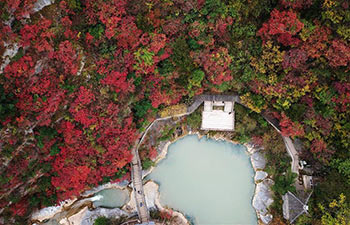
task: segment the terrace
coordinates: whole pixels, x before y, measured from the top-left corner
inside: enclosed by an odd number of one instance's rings
[[[229,131],[233,131],[234,129],[234,101],[204,101],[204,109],[202,113],[202,122],[201,129],[204,130],[210,130]]]

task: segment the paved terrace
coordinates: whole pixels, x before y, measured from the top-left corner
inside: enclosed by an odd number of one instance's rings
[[[234,112],[233,110],[234,102],[228,101],[230,102],[222,101],[204,101],[204,109],[202,112],[202,120],[201,129],[204,130],[228,131],[234,131]],[[219,110],[214,108],[217,107],[222,107],[223,109],[224,110],[219,109]]]

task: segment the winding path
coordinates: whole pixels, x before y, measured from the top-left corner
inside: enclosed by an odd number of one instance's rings
[[[192,113],[205,101],[231,101],[239,104],[247,108],[249,108],[241,102],[239,95],[204,95],[195,96],[194,101],[191,105],[187,107],[187,112],[166,117],[156,119],[151,123],[147,127],[143,133],[142,131],[140,138],[136,141],[132,150],[133,157],[131,165],[132,165],[132,169],[131,174],[135,197],[139,219],[143,224],[148,224],[150,221],[149,211],[147,206],[143,189],[142,176],[142,167],[141,162],[139,156],[138,150],[143,141],[151,127],[157,122],[163,120],[167,120],[173,117],[179,117],[188,115]],[[292,159],[291,168],[292,166],[292,172],[299,174],[299,170],[298,163],[299,161],[298,154],[291,139],[288,137],[282,136],[284,142],[288,153]],[[281,133],[277,119],[269,118],[269,117],[266,113],[262,112],[261,114],[267,122],[271,124],[279,133]]]

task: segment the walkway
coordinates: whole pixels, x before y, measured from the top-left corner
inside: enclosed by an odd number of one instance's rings
[[[149,211],[146,202],[143,188],[142,175],[142,170],[141,159],[140,161],[138,150],[143,141],[151,127],[158,121],[161,120],[165,120],[170,118],[172,117],[167,117],[165,118],[159,118],[155,120],[150,124],[148,126],[145,131],[141,133],[141,137],[136,141],[133,148],[132,149],[133,158],[131,163],[132,169],[131,173],[131,177],[133,185],[135,198],[137,209],[138,215],[140,222],[144,224],[148,224],[150,221]]]
[[[147,206],[143,189],[142,176],[142,167],[138,152],[139,148],[147,134],[150,129],[156,122],[169,119],[173,117],[179,117],[188,115],[192,113],[205,101],[230,101],[238,103],[247,108],[248,108],[245,104],[241,103],[240,97],[237,95],[199,95],[194,98],[194,102],[189,106],[187,108],[187,112],[180,114],[156,119],[151,123],[147,127],[143,133],[141,133],[141,137],[136,141],[134,146],[132,149],[133,158],[131,163],[132,167],[131,176],[134,189],[135,197],[139,219],[143,223],[148,224],[150,221],[149,211]],[[292,159],[292,172],[299,174],[299,170],[298,161],[299,163],[298,153],[296,150],[292,141],[289,137],[282,136],[284,142],[288,153]],[[270,118],[263,112],[261,114],[267,122],[268,122],[280,133],[279,125],[277,120]]]
[[[299,174],[299,164],[298,166],[299,159],[298,152],[296,150],[292,141],[289,137],[283,136],[282,137],[284,142],[288,153],[292,159],[292,163],[291,168],[292,172]]]
[[[139,143],[138,140],[132,150],[133,157],[132,162],[132,170],[131,175],[134,191],[135,198],[139,219],[142,223],[146,223],[146,225],[149,221],[149,212],[147,207],[144,193],[143,189],[142,176],[142,169],[141,162],[139,158],[138,149]]]

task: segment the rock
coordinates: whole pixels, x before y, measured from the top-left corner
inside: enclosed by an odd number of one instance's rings
[[[260,215],[260,218],[261,220],[264,224],[268,224],[272,221],[273,217],[271,214],[267,214],[264,216]]]
[[[254,154],[252,153],[256,152],[256,150],[252,144],[248,143],[246,143],[245,146],[246,147],[249,154]]]
[[[93,224],[96,219],[101,216],[103,216],[109,218],[118,218],[122,216],[131,216],[119,208],[108,209],[106,208],[98,208],[96,209],[91,211],[87,210],[85,214],[82,218],[80,225],[89,225]]]
[[[251,156],[251,162],[253,167],[255,171],[261,169],[261,170],[265,168],[266,164],[266,161],[263,154],[259,152],[254,152]]]
[[[109,209],[107,208],[98,208],[94,210],[88,210],[88,207],[85,207],[77,213],[67,218],[64,218],[59,221],[60,224],[65,225],[92,225],[97,218],[101,216],[103,216],[109,218],[116,218],[116,219],[122,216],[124,216],[129,217],[130,215],[118,208]]]
[[[54,206],[46,207],[33,213],[31,219],[34,220],[43,221],[47,219],[51,218],[56,214],[60,213],[60,212],[64,211],[63,208],[66,207],[70,206],[78,199],[74,198],[73,200],[67,200],[60,202],[61,203],[57,206]]]
[[[64,225],[81,225],[83,219],[86,215],[88,211],[88,207],[85,207],[77,213],[67,218],[64,218],[58,222],[61,224]]]
[[[9,64],[11,60],[10,59],[16,55],[18,51],[20,46],[16,43],[11,44],[4,42],[3,44],[5,48],[5,52],[3,53],[2,60],[3,63],[0,66],[0,73],[2,73],[5,67]]]
[[[44,64],[43,60],[38,60],[35,66],[35,74],[38,74],[42,72],[44,65]]]
[[[50,4],[54,3],[55,0],[38,0],[34,5],[33,10],[34,12],[38,12],[39,11],[46,6],[50,5]]]
[[[155,203],[156,199],[159,197],[158,190],[158,185],[156,183],[152,182],[147,182],[144,186],[144,190],[146,201],[147,207],[150,208],[156,208]]]
[[[255,193],[252,204],[255,209],[256,210],[259,217],[260,217],[267,214],[268,212],[268,207],[273,203],[272,194],[270,187],[272,185],[273,181],[269,179],[265,179],[264,181],[257,184],[256,186]]]
[[[254,179],[256,183],[265,179],[268,175],[266,172],[262,171],[256,171]]]
[[[245,143],[244,146],[246,147],[249,154],[252,155],[252,154],[261,150],[263,150],[263,147],[255,145],[251,142],[247,143]]]

